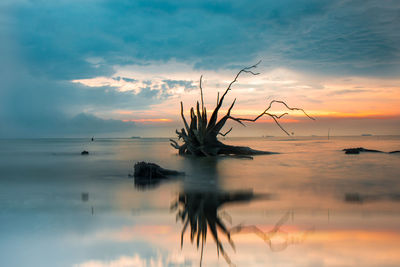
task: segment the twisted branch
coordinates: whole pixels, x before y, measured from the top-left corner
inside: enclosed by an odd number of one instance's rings
[[[294,107],[289,107],[284,101],[276,100],[272,100],[269,104],[267,108],[259,115],[255,118],[253,119],[243,118],[239,118],[233,117],[228,115],[230,119],[231,119],[239,123],[244,126],[246,126],[241,122],[244,121],[254,122],[256,121],[263,116],[266,115],[270,116],[274,121],[280,128],[283,131],[288,135],[290,136],[290,134],[282,127],[278,121],[278,120],[289,113],[285,112],[285,113],[279,115],[268,113],[270,112],[266,112],[271,109],[273,103],[278,103],[282,104],[287,108],[290,110],[294,110],[301,111],[309,118],[314,121],[316,119],[312,117],[307,114],[303,109]]]
[[[219,132],[218,134],[224,137],[231,132],[233,128],[232,127],[225,133],[223,133]]]

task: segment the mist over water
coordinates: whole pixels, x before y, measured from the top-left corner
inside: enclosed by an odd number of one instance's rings
[[[400,154],[363,153],[356,155],[345,155],[342,148],[361,147],[385,151],[400,150],[400,136],[361,136],[324,138],[318,137],[258,138],[227,138],[224,143],[249,146],[255,149],[280,152],[276,155],[255,156],[253,160],[230,158],[195,158],[178,156],[167,139],[94,139],[42,139],[0,140],[0,257],[2,266],[199,266],[201,254],[195,243],[190,244],[190,227],[186,232],[181,250],[181,234],[184,224],[177,216],[179,210],[171,210],[170,206],[181,196],[188,201],[182,207],[195,210],[196,203],[204,203],[203,216],[215,214],[228,229],[244,228],[231,236],[237,252],[231,248],[226,235],[219,231],[219,240],[232,263],[238,266],[400,266],[399,244],[400,240]],[[184,171],[187,175],[147,186],[135,186],[134,179],[127,176],[133,172],[133,164],[139,161],[153,162],[165,168]],[[222,255],[218,258],[217,247],[209,228],[202,261],[203,266],[229,266]],[[88,156],[80,155],[82,150],[90,151]],[[192,205],[188,199],[195,199]]]

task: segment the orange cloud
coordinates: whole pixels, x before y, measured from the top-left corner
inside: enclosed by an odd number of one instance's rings
[[[343,112],[339,111],[319,110],[311,110],[306,113],[312,117],[319,118],[348,119],[346,118],[363,119],[391,119],[400,116],[400,113],[388,112],[365,111],[355,112]],[[295,112],[280,110],[282,111],[275,111],[270,113],[278,115],[288,112],[289,114],[279,120],[281,122],[292,123],[296,123],[304,120],[301,118],[306,118],[304,114],[300,111]],[[235,117],[240,117],[252,119],[259,115],[261,112],[254,110],[240,110]],[[266,115],[265,115],[256,122],[263,123],[270,123],[274,121]],[[298,119],[288,118],[289,117],[294,117]]]

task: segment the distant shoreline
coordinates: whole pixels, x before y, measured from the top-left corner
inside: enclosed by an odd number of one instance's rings
[[[312,139],[317,138],[327,138],[327,136],[321,135],[287,136],[282,135],[280,136],[238,136],[226,137],[226,139],[241,139],[245,138],[254,139],[283,139],[281,138],[289,139],[308,138]],[[39,139],[37,140],[52,139],[86,139],[90,141],[91,137],[37,137],[25,138],[27,137],[19,138],[10,138],[0,137],[0,140],[32,140]],[[357,135],[331,135],[330,138],[352,138],[356,137],[363,138],[367,138],[390,137],[400,137],[400,135],[384,135],[362,134]],[[177,137],[96,137],[95,140],[117,139],[118,140],[124,139],[129,140],[157,139],[170,139],[170,138],[174,139]]]

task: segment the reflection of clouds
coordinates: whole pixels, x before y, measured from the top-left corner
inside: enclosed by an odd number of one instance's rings
[[[273,253],[269,250],[265,250],[265,246],[259,246],[262,242],[258,236],[254,235],[238,235],[235,239],[239,253],[237,255],[241,259],[234,259],[238,266],[294,266],[298,267],[313,266],[381,266],[399,266],[400,260],[400,256],[398,252],[398,243],[400,240],[400,234],[397,232],[386,232],[362,230],[348,230],[327,229],[325,230],[317,230],[307,237],[306,241],[299,246],[289,248],[279,253]],[[252,258],[252,254],[255,264],[249,263],[244,257]],[[315,265],[313,263],[320,263]]]
[[[398,230],[386,231],[380,229],[385,222],[373,220],[370,226],[364,224],[369,220],[354,221],[351,216],[346,218],[334,217],[335,224],[328,226],[316,220],[316,228],[322,230],[317,230],[307,237],[306,241],[300,246],[290,247],[279,253],[272,253],[268,250],[258,235],[234,235],[237,252],[230,255],[237,266],[265,266],[269,264],[273,266],[312,266],[313,262],[321,262],[321,266],[385,266],[382,261],[388,262],[386,266],[397,266],[400,261],[400,256],[397,248],[400,241],[400,234]],[[155,224],[149,225],[154,218],[147,218],[147,220],[140,221],[138,225],[120,227],[111,231],[104,231],[100,234],[96,234],[92,244],[84,243],[75,240],[74,244],[78,243],[91,246],[105,242],[111,247],[118,247],[118,244],[122,244],[132,252],[132,256],[114,254],[106,261],[96,257],[75,266],[82,267],[125,266],[198,266],[199,258],[198,252],[195,247],[189,246],[191,240],[185,240],[184,250],[180,251],[179,246],[180,240],[180,229],[171,225]],[[223,260],[218,258],[215,252],[216,246],[213,242],[209,242],[205,251],[204,266],[227,266]],[[296,223],[291,223],[280,229],[287,232],[293,239],[301,239],[305,223],[297,215]],[[148,252],[151,256],[145,252],[138,253],[138,248],[135,241],[144,240],[148,244],[152,251],[162,251],[161,255]],[[276,222],[272,217],[267,224],[264,217],[264,223],[257,223],[257,227],[264,232],[271,230]],[[282,235],[275,235],[274,242],[279,245],[284,240]],[[163,221],[168,221],[173,225],[175,220],[164,218]],[[359,229],[351,229],[351,225],[358,225]],[[398,221],[398,217],[393,217],[392,221]],[[382,226],[373,229],[377,224]],[[352,222],[349,227],[348,219]],[[311,220],[308,215],[306,221]],[[341,222],[348,222],[343,226]],[[140,242],[141,247],[145,246]],[[238,219],[235,214],[234,219]]]
[[[164,241],[173,242],[175,232],[171,225],[142,225],[125,226],[115,229],[109,229],[97,231],[89,235],[79,236],[70,235],[69,237],[71,241],[89,244],[94,244],[98,242],[109,242],[120,243],[138,241],[145,240],[150,242],[154,245],[160,245],[164,244]],[[164,247],[169,247],[166,243]]]
[[[136,254],[136,255],[132,257],[124,256],[112,261],[105,261],[91,260],[80,264],[74,265],[77,267],[112,267],[124,267],[133,266],[137,267],[146,266],[160,266],[153,263],[156,263],[152,260],[150,260],[150,264],[148,265],[146,259],[142,259],[139,255]]]
[[[107,234],[103,236],[104,238],[122,242],[130,241],[146,236],[146,237],[151,236],[156,236],[160,237],[165,236],[172,231],[172,227],[167,225],[139,225],[141,226],[124,227],[119,230],[114,231]]]
[[[260,239],[257,235],[235,235],[235,243],[238,249],[238,253],[232,255],[232,260],[239,266],[266,266],[267,263],[278,266],[312,266],[312,262],[320,262],[322,266],[396,266],[400,261],[400,256],[397,252],[398,244],[400,240],[400,233],[393,231],[378,231],[340,229],[326,229],[324,230],[317,230],[307,237],[307,241],[293,249],[289,249],[285,250],[280,253],[271,253],[270,250],[265,251],[265,246],[261,246]],[[181,253],[175,246],[171,246],[173,237],[169,238],[160,238],[160,242],[164,243],[167,250],[166,254],[158,255],[147,258],[138,254],[131,256],[122,256],[106,261],[93,259],[74,265],[80,267],[88,267],[151,266],[197,266],[198,262],[198,254],[191,249],[187,248]],[[205,259],[204,266],[227,266],[223,261],[218,261],[217,255],[211,251],[214,249],[211,243],[210,248]],[[270,226],[261,225],[259,229],[265,229],[270,228]],[[167,236],[175,236],[179,234],[175,232],[167,234]]]
[[[138,254],[133,255],[135,256],[122,256],[114,260],[109,261],[91,260],[78,264],[74,265],[74,267],[151,267],[174,266],[190,266],[191,264],[185,262],[183,255],[179,255],[173,254],[165,256],[160,255],[156,257],[146,259]]]

